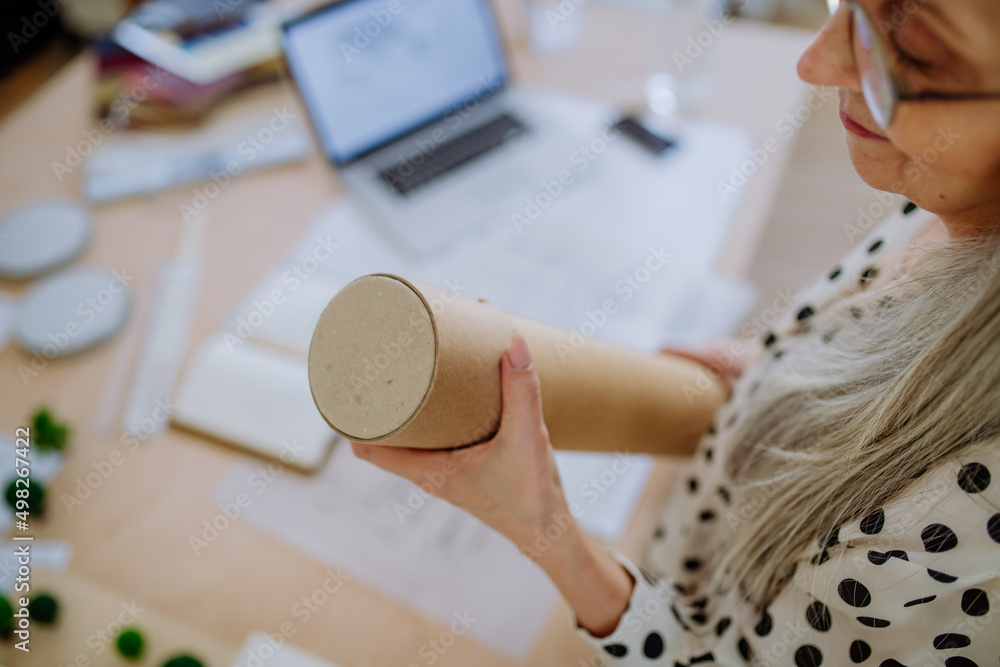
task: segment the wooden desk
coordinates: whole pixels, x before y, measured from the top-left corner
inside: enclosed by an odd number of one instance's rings
[[[125,331],[112,343],[68,359],[56,360],[24,383],[17,368],[31,365],[31,356],[11,345],[0,356],[0,426],[9,434],[42,402],[69,419],[75,431],[64,471],[50,489],[49,516],[36,524],[35,539],[68,539],[75,548],[67,588],[103,591],[89,621],[95,631],[110,621],[101,610],[115,600],[137,600],[152,611],[193,628],[191,647],[203,646],[214,667],[226,667],[217,656],[235,649],[249,631],[275,631],[292,617],[292,605],[324,583],[325,567],[238,521],[196,558],[187,541],[215,511],[211,494],[239,453],[174,429],[130,453],[123,446],[118,425],[160,263],[171,255],[181,225],[178,206],[191,200],[192,187],[179,187],[162,194],[94,207],[96,234],[80,263],[113,266],[136,276],[129,287],[137,308]],[[222,324],[222,318],[340,189],[336,175],[317,154],[305,162],[238,176],[211,204],[205,242],[205,275],[185,364],[202,341]],[[52,167],[95,126],[89,104],[94,62],[86,54],[75,60],[0,126],[0,210],[43,195],[78,195],[82,177],[78,169],[58,180]],[[628,105],[639,101],[642,82],[650,71],[647,47],[655,36],[642,15],[596,5],[586,6],[586,37],[573,51],[542,58],[531,53],[520,28],[520,2],[500,7],[515,79]],[[750,129],[755,147],[774,134],[776,120],[802,103],[806,88],[797,83],[793,65],[810,36],[802,31],[736,23],[717,41],[718,93],[704,113],[709,118],[742,123]],[[304,624],[296,626],[293,644],[346,667],[424,664],[416,650],[442,628],[354,582],[348,582]],[[784,145],[754,177],[719,267],[740,276],[747,270],[792,148]],[[526,665],[575,665],[590,652],[569,627],[564,607],[559,606]],[[665,461],[657,470],[619,550],[634,556],[650,531],[674,468]],[[285,106],[303,113],[287,81],[241,93],[216,114],[223,119]],[[45,636],[67,643],[56,651],[15,657],[0,648],[0,662],[30,667],[87,655],[91,665],[121,665],[110,651],[98,657],[75,634],[55,632]],[[116,450],[122,451],[125,461],[79,506],[68,512],[59,500]],[[437,664],[485,667],[512,664],[471,640],[460,638]],[[0,282],[1,290],[20,291],[24,285]]]

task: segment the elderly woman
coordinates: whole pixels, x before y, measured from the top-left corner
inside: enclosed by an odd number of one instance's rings
[[[730,398],[696,448],[692,474],[670,499],[641,569],[571,524],[549,550],[533,555],[573,608],[578,631],[614,664],[940,665],[955,667],[997,665],[1000,658],[1000,371],[1000,283],[997,233],[1000,228],[1000,0],[850,0],[842,3],[798,64],[801,77],[812,84],[839,87],[840,113],[853,166],[870,186],[903,195],[912,202],[873,230],[857,248],[799,292],[796,303],[742,362],[720,370],[734,379]],[[497,436],[464,452],[458,472],[437,492],[522,546],[568,510],[542,418],[538,381],[524,339],[514,336],[502,361],[503,415]],[[355,444],[356,455],[414,480],[459,453],[400,450]]]

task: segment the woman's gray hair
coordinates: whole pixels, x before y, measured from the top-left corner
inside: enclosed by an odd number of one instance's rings
[[[742,517],[730,531],[720,531],[710,587],[723,591],[736,584],[743,595],[760,609],[767,607],[804,556],[821,556],[834,528],[846,521],[859,520],[893,500],[930,466],[1000,435],[1000,260],[997,236],[949,242],[922,255],[906,276],[876,291],[854,295],[844,307],[861,309],[861,317],[849,319],[832,337],[809,336],[787,350],[781,364],[744,382],[759,382],[748,401],[748,410],[732,435],[736,444],[724,465],[735,483],[733,514]]]

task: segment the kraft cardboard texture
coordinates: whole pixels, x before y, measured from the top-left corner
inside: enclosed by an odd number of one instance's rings
[[[721,385],[693,361],[665,355],[645,355],[596,340],[573,340],[568,331],[504,313],[488,304],[383,273],[356,279],[337,294],[324,311],[315,330],[309,354],[309,379],[314,400],[322,416],[337,432],[354,441],[428,449],[457,447],[489,439],[498,428],[501,410],[500,362],[510,336],[516,331],[526,337],[541,384],[544,417],[553,446],[563,449],[689,454],[725,396]]]
[[[359,441],[383,437],[397,430],[418,411],[434,375],[436,342],[427,306],[412,289],[399,281],[383,276],[372,276],[353,281],[338,292],[325,309],[311,341],[309,370],[310,386],[324,418],[341,434]]]

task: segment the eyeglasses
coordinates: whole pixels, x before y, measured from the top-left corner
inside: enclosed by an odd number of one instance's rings
[[[899,102],[909,101],[963,101],[1000,99],[1000,92],[992,93],[979,92],[954,94],[925,91],[914,93],[893,66],[887,47],[877,32],[872,21],[864,7],[856,0],[846,0],[851,13],[855,56],[857,60],[863,94],[875,121],[882,130],[887,130],[894,120]]]

